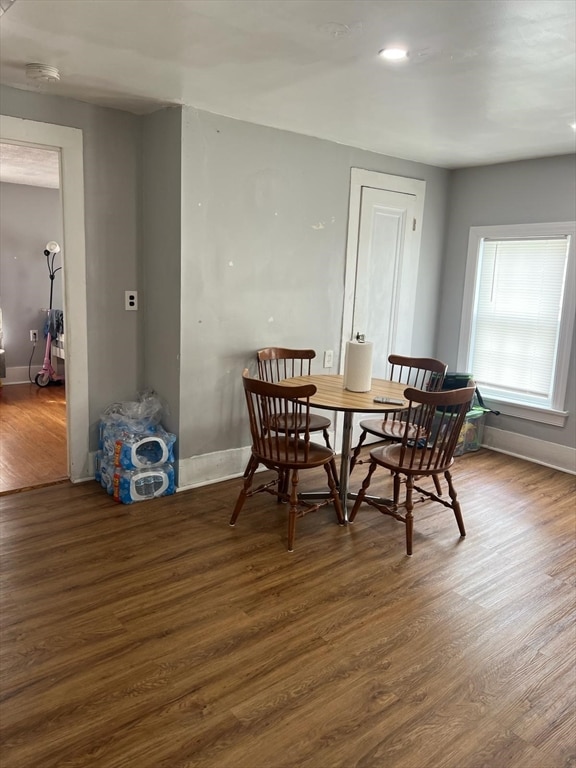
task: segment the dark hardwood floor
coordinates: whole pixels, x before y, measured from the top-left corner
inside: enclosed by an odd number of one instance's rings
[[[484,450],[459,458],[454,473],[469,536],[460,540],[452,512],[425,502],[415,509],[414,556],[405,557],[404,525],[363,506],[353,526],[337,527],[333,510],[327,507],[298,521],[294,554],[286,551],[286,509],[267,494],[248,501],[234,529],[227,524],[240,483],[239,479],[133,505],[116,505],[96,483],[59,485],[1,497],[1,768],[550,768],[575,768],[574,480],[572,476]],[[324,483],[322,470],[309,473],[304,488]],[[389,490],[390,479],[382,472],[374,489]],[[360,465],[352,475],[352,486],[360,483],[366,469]]]
[[[64,386],[49,386],[42,389],[35,384],[13,384],[0,387],[0,494],[56,483],[67,479],[66,395]]]

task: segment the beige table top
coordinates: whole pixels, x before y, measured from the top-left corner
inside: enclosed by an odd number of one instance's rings
[[[367,392],[352,392],[344,389],[343,375],[320,374],[282,379],[281,384],[297,386],[304,384],[314,384],[317,388],[317,392],[310,399],[310,403],[313,407],[345,412],[384,412],[395,411],[407,406],[409,402],[402,397],[407,385],[385,380],[373,378],[371,382],[371,389]],[[375,396],[381,396],[404,400],[402,405],[376,403],[372,401]]]

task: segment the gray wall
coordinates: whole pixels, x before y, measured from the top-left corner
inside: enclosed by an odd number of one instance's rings
[[[88,334],[87,339],[89,378],[88,386],[91,429],[91,448],[96,449],[97,424],[103,409],[112,402],[134,399],[142,381],[143,371],[143,352],[141,345],[140,313],[124,311],[124,291],[139,288],[138,277],[141,177],[140,170],[141,120],[136,116],[116,110],[102,108],[76,101],[0,86],[1,114],[82,129],[84,144],[84,168]]]
[[[32,375],[42,364],[45,346],[43,332],[47,314],[40,310],[48,308],[50,296],[50,282],[46,259],[43,254],[46,243],[51,240],[61,243],[61,211],[59,190],[9,183],[0,183],[0,304],[3,314],[4,341],[7,367],[29,366],[33,346],[29,340],[29,330],[37,330],[39,339],[32,361]],[[54,278],[53,307],[62,309],[62,271],[58,271]],[[60,253],[54,260],[54,268],[62,266],[62,259]]]
[[[576,155],[563,156],[452,171],[447,224],[446,255],[442,280],[441,311],[438,329],[437,354],[452,367],[456,364],[467,254],[469,230],[470,226],[565,221],[573,221],[576,214]],[[566,409],[571,412],[564,427],[555,427],[517,418],[488,416],[487,424],[504,430],[571,447],[576,447],[576,430],[574,416],[576,405],[576,377],[573,350],[569,376]]]
[[[309,346],[319,351],[315,370],[321,371],[321,351],[333,348],[338,359],[341,335],[350,174],[352,167],[423,179],[427,182],[419,288],[422,292],[414,350],[430,354],[434,349],[448,176],[446,171],[284,131],[238,121],[184,107],[182,137],[182,323],[180,458],[248,445],[247,428],[240,373],[245,366],[254,367],[254,350],[266,345]]]
[[[182,112],[180,108],[162,110],[143,118],[142,187],[142,244],[141,249],[142,291],[140,306],[144,321],[144,381],[146,386],[155,390],[164,404],[163,424],[170,431],[178,433],[180,417],[180,384],[181,302],[186,303],[186,297],[181,295],[181,132]],[[180,447],[178,440],[174,450],[178,456]]]

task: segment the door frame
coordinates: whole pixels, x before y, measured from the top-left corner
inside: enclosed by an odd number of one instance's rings
[[[412,263],[417,266],[419,260],[426,182],[423,180],[398,176],[351,167],[349,210],[345,270],[343,318],[339,371],[342,375],[344,369],[346,342],[351,339],[353,328],[353,320],[354,298],[356,290],[358,245],[359,241],[362,188],[366,187],[413,195],[415,199],[416,222],[412,244]],[[414,317],[415,301],[414,295],[414,305],[409,313],[409,320],[402,325],[411,341]]]
[[[85,247],[83,151],[83,135],[80,129],[0,115],[0,141],[30,145],[58,150],[60,154],[61,205],[64,258],[63,281],[66,330],[66,382],[68,473],[73,483],[89,478],[89,399],[87,341],[86,254]]]

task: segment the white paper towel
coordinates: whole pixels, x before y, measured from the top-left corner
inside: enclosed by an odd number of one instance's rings
[[[344,388],[350,391],[357,392],[365,392],[371,389],[372,368],[373,354],[373,346],[372,342],[362,342],[354,340],[347,342],[346,349],[344,375]]]

